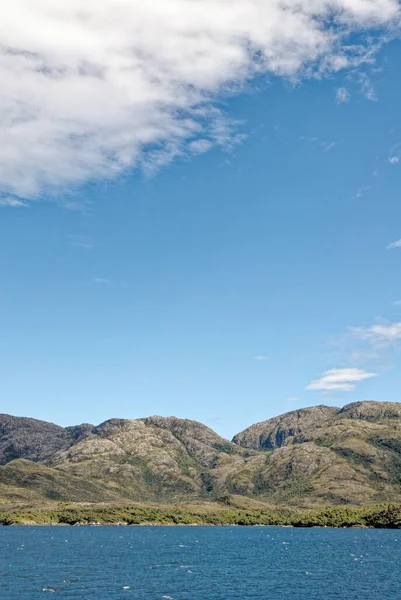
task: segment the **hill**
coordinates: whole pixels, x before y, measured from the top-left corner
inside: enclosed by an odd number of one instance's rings
[[[142,419],[111,419],[97,426],[86,424],[66,428],[33,419],[0,415],[0,502],[8,505],[19,502],[59,501],[72,502],[171,502],[220,500],[226,503],[238,502],[239,497],[246,503],[258,502],[267,505],[309,507],[329,505],[368,505],[386,502],[401,502],[401,403],[359,402],[340,408],[320,406],[296,410],[251,426],[235,436],[231,442],[222,438],[209,428],[195,421],[155,416]]]

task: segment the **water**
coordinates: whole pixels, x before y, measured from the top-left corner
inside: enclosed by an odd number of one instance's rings
[[[239,600],[254,599],[277,600],[401,600],[401,531],[393,530],[329,529],[299,529],[268,527],[39,527],[32,528],[3,527],[0,531],[0,600],[31,600],[62,597],[66,599],[133,600]]]

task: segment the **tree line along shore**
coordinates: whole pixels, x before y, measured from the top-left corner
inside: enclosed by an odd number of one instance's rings
[[[138,506],[113,507],[107,506],[83,506],[64,505],[48,508],[17,508],[0,512],[0,525],[6,526],[19,525],[68,525],[72,526],[83,525],[186,525],[237,526],[281,526],[304,527],[334,527],[341,528],[354,527],[377,528],[401,528],[401,504],[386,504],[369,507],[332,507],[317,509],[296,510],[292,509],[250,510],[238,509],[222,506],[218,507],[203,505],[198,509],[176,506],[172,507]]]

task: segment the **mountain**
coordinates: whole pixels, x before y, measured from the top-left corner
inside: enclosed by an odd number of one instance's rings
[[[219,471],[222,463],[236,454],[244,455],[243,449],[223,439],[210,429],[194,421],[158,417],[134,420],[111,419],[93,429],[88,436],[67,448],[63,448],[53,454],[44,464],[79,477],[92,478],[103,481],[108,488],[114,490],[128,498],[135,499],[157,500],[175,496],[196,496],[207,493],[209,471]]]
[[[99,502],[151,501],[162,502],[202,499],[219,499],[228,502],[241,496],[254,501],[291,506],[310,506],[348,504],[359,505],[383,502],[401,502],[401,403],[369,402],[352,403],[341,409],[322,405],[293,411],[251,426],[235,436],[231,442],[222,438],[209,428],[198,422],[170,417],[155,416],[142,419],[111,419],[97,426],[86,424],[66,428],[33,419],[0,415],[0,499],[3,503],[44,501]]]
[[[271,496],[281,499],[286,488],[298,498],[306,497],[313,502],[319,499],[335,504],[356,503],[373,503],[387,500],[399,501],[401,492],[401,403],[364,401],[350,404],[341,409],[324,406],[319,406],[293,411],[272,419],[253,425],[234,437],[234,442],[242,447],[266,452],[266,465],[261,475],[261,485],[271,490]]]

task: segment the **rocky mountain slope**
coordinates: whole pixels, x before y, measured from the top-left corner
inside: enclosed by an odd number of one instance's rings
[[[224,439],[207,427],[194,421],[156,416],[137,420],[111,419],[96,427],[88,424],[65,428],[38,420],[0,415],[0,500],[4,502],[51,500],[80,502],[173,501],[195,499],[221,499],[230,503],[230,497],[242,496],[273,504],[293,506],[315,506],[327,504],[371,504],[379,502],[401,502],[401,403],[359,402],[340,408],[319,406],[297,410],[251,426],[235,436],[232,442]]]

